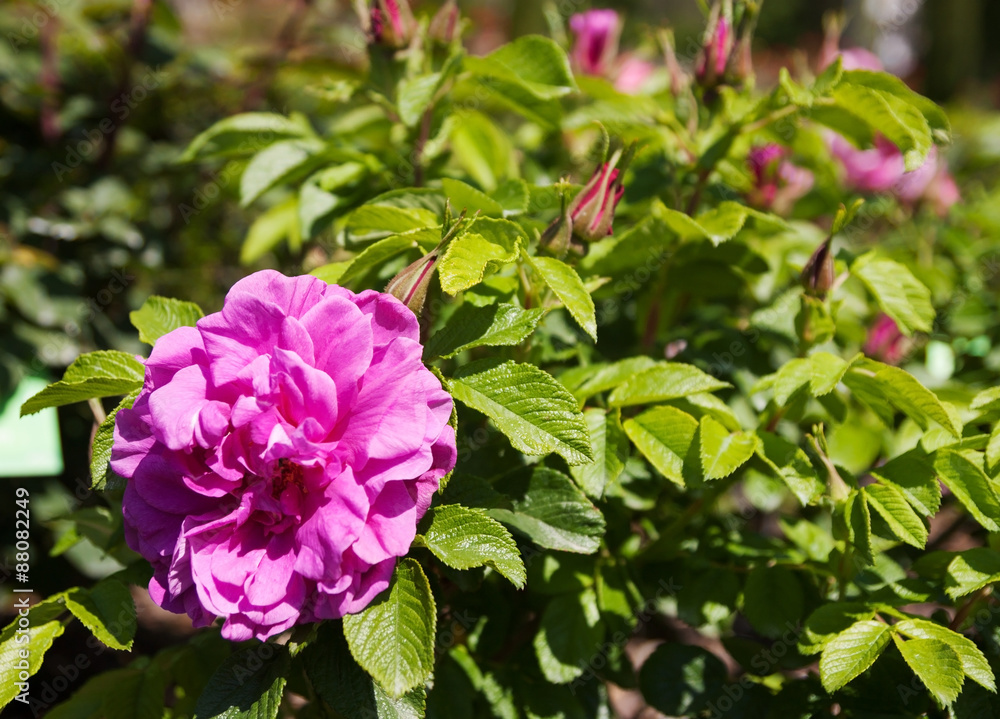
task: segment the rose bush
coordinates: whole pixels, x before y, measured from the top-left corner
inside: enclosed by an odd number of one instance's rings
[[[751,53],[759,3],[721,0],[708,6],[700,41],[678,46],[669,30],[654,35],[663,61],[628,77],[627,60],[653,56],[648,47],[621,49],[622,17],[606,10],[553,17],[553,37],[521,36],[483,56],[466,53],[455,3],[418,18],[401,1],[361,3],[356,38],[368,53],[288,58],[288,69],[311,78],[288,112],[246,112],[220,120],[192,138],[179,161],[240,174],[221,206],[252,219],[241,253],[245,273],[212,315],[184,300],[150,297],[130,316],[149,358],[114,349],[82,354],[58,381],[24,403],[23,412],[87,401],[95,414],[91,473],[102,511],[70,515],[58,548],[88,541],[122,565],[93,585],[58,592],[30,608],[28,679],[73,615],[104,645],[144,656],[89,680],[52,713],[55,717],[136,714],[209,717],[610,717],[652,712],[679,717],[979,717],[995,711],[1000,629],[992,588],[1000,579],[1000,349],[996,199],[980,166],[963,164],[962,204],[948,163],[972,152],[941,109],[831,34],[818,60],[755,77]],[[152,622],[132,604],[146,589],[189,633],[163,647],[143,645]],[[14,657],[16,623],[0,639],[0,658]],[[0,699],[29,695],[8,680]],[[317,81],[314,62],[332,70]]]

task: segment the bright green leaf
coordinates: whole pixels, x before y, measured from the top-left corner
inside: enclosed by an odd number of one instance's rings
[[[684,461],[699,426],[697,420],[684,412],[673,407],[664,406],[650,409],[635,417],[624,421],[625,432],[646,459],[664,476],[679,485],[684,487]]]
[[[949,645],[937,639],[912,639],[904,642],[897,636],[895,642],[901,654],[908,665],[921,680],[932,694],[943,704],[948,705],[955,701],[961,691],[963,680],[962,666],[959,657]]]
[[[290,669],[290,657],[287,647],[272,643],[256,643],[234,653],[213,673],[195,706],[194,719],[275,719],[278,715],[285,686]]]
[[[884,623],[872,620],[864,620],[855,623],[828,642],[822,652],[819,664],[821,682],[828,692],[836,691],[848,683],[870,667],[890,642],[892,631],[891,627]]]
[[[454,295],[481,282],[486,274],[516,260],[527,239],[522,229],[515,223],[505,219],[481,218],[476,220],[469,230],[450,241],[438,267],[438,272],[442,289],[449,294]]]
[[[620,407],[660,402],[705,392],[709,392],[729,387],[728,383],[716,379],[692,365],[669,362],[662,362],[637,374],[617,387],[612,393],[609,399],[611,406]]]
[[[456,569],[467,569],[486,565],[492,567],[519,588],[523,588],[525,581],[525,569],[515,542],[507,530],[482,510],[453,505],[433,507],[429,512],[430,523],[421,540],[442,562]]]
[[[570,473],[588,496],[597,499],[601,498],[608,483],[614,482],[623,471],[628,455],[628,438],[621,424],[620,412],[603,410],[598,408],[591,408],[584,411],[584,417],[588,426],[593,452],[596,458],[593,463],[570,467]]]
[[[466,303],[459,307],[441,330],[432,335],[427,343],[425,356],[449,358],[463,351],[481,346],[515,346],[524,341],[534,330],[545,313],[541,308],[524,310],[510,303],[497,303],[479,307]]]
[[[529,261],[548,286],[564,305],[579,325],[596,343],[597,337],[597,326],[594,302],[579,276],[573,268],[558,259],[544,257],[532,257]]]
[[[202,310],[194,303],[156,296],[150,296],[139,309],[130,313],[129,318],[132,324],[139,332],[139,340],[151,345],[162,336],[180,327],[185,326],[193,327],[197,321],[204,316]]]

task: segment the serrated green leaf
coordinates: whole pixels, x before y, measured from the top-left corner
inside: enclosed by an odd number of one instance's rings
[[[849,70],[842,73],[841,80],[856,85],[868,87],[897,97],[916,107],[924,116],[933,130],[942,132],[947,136],[950,132],[950,125],[946,113],[932,101],[918,94],[911,89],[899,78],[884,72],[877,72],[865,70]]]
[[[494,508],[487,511],[488,515],[521,532],[541,547],[562,551],[589,554],[596,553],[605,529],[605,522],[602,514],[573,482],[570,478],[557,471],[543,467],[535,467],[521,487],[505,486],[505,490],[512,493],[511,509]]]
[[[413,127],[417,125],[436,94],[442,79],[442,73],[438,72],[426,75],[403,78],[398,85],[397,96],[397,104],[400,118],[406,126]]]
[[[114,439],[114,433],[115,421],[118,411],[123,408],[131,408],[139,392],[135,391],[127,396],[111,411],[100,425],[94,435],[90,465],[92,488],[102,492],[106,488],[109,477],[113,472],[109,466]]]
[[[762,212],[733,201],[723,201],[717,207],[707,211],[694,219],[683,213],[660,204],[654,206],[654,213],[657,218],[663,221],[670,230],[683,240],[707,240],[717,246],[733,238],[752,220],[763,229],[787,229],[787,223],[777,216]]]
[[[743,612],[750,624],[765,637],[776,638],[787,632],[789,625],[794,626],[799,620],[804,610],[804,595],[801,583],[794,573],[788,569],[780,566],[771,567],[757,566],[752,569],[748,576],[744,589],[744,599]]]
[[[488,416],[509,439],[516,449],[530,455],[542,455],[557,451],[571,465],[588,463],[594,459],[585,422],[575,400],[557,380],[533,365],[485,360],[466,365],[448,383],[450,391],[456,399]]]
[[[111,350],[106,350],[84,354],[77,358],[66,371],[62,380],[52,384],[30,398],[21,406],[20,416],[30,415],[47,407],[56,407],[90,399],[127,394],[141,387],[144,379],[144,366],[128,353]]]
[[[913,639],[906,641],[894,636],[896,645],[907,664],[921,680],[927,688],[942,704],[949,705],[954,702],[961,690],[963,682],[962,666],[959,657],[949,645],[937,639]]]
[[[922,114],[909,103],[891,94],[881,92],[872,88],[841,81],[831,94],[837,105],[862,118],[899,148],[903,155],[907,172],[914,170],[923,164],[933,143],[929,124]]]
[[[425,707],[425,692],[421,686],[398,699],[390,698],[355,661],[351,655],[341,627],[337,623],[325,622],[320,625],[316,639],[303,651],[302,660],[311,683],[320,697],[345,719],[423,719]]]
[[[973,593],[989,585],[1000,581],[1000,554],[992,549],[983,547],[965,550],[956,555],[948,565],[945,580],[946,592],[953,600]]]
[[[361,667],[372,676],[391,697],[399,698],[421,685],[429,678],[433,670],[436,623],[436,608],[429,584],[419,564],[414,559],[402,558],[397,565],[389,588],[362,612],[344,617],[344,632],[352,655]]]
[[[452,209],[457,213],[464,211],[471,217],[477,212],[484,217],[502,218],[504,213],[503,207],[495,200],[481,191],[466,183],[449,178],[442,178],[442,190],[450,200]]]
[[[543,257],[529,258],[530,262],[546,284],[564,305],[581,328],[596,342],[597,334],[596,312],[593,300],[576,271],[564,262],[553,258]]]
[[[468,231],[451,240],[437,268],[442,289],[451,296],[482,282],[486,274],[515,261],[528,240],[523,230],[515,223],[509,220],[490,218],[479,218]]]
[[[290,182],[294,179],[303,177],[316,168],[322,160],[318,156],[324,145],[316,140],[292,139],[280,141],[270,145],[255,155],[248,163],[241,177],[240,186],[240,204],[245,208],[266,192],[280,184]]]
[[[938,397],[907,372],[899,368],[867,359],[850,370],[845,377],[845,381],[856,394],[860,386],[864,388],[860,398],[872,407],[885,422],[886,418],[869,400],[870,394],[876,397],[875,402],[889,403],[915,421],[925,431],[933,421],[957,438],[961,438],[962,428],[961,423]],[[889,423],[894,415],[889,412]],[[859,379],[861,384],[854,384]]]
[[[705,392],[710,392],[729,387],[728,383],[718,380],[692,365],[669,362],[662,362],[637,374],[616,388],[612,393],[609,399],[611,406],[620,407],[660,402]]]
[[[872,484],[867,486],[862,490],[868,503],[886,522],[895,537],[904,542],[920,549],[926,545],[928,534],[927,529],[920,517],[907,501],[902,491],[891,484]]]
[[[527,211],[529,207],[530,191],[526,182],[520,179],[512,178],[502,183],[490,196],[502,207],[504,216],[518,215]]]
[[[516,346],[525,340],[535,329],[545,312],[540,308],[524,310],[510,303],[497,303],[479,307],[465,303],[457,309],[443,328],[431,336],[426,345],[425,358],[437,357],[450,358],[463,351],[481,346]]]
[[[803,506],[815,503],[825,491],[825,485],[819,477],[804,451],[796,445],[775,434],[768,432],[758,432],[757,454],[779,479],[785,483]]]
[[[393,235],[441,225],[436,212],[423,207],[408,207],[385,204],[366,204],[352,211],[347,217],[345,225],[345,235],[354,242],[369,241]]]
[[[424,250],[433,248],[439,242],[439,228],[421,228],[383,238],[369,245],[351,260],[322,266],[313,270],[311,274],[327,282],[345,285],[358,278],[362,278],[370,272],[379,268],[389,259],[401,253],[416,249]]]
[[[580,593],[559,595],[550,601],[543,614],[540,626],[533,643],[540,667],[547,680],[556,684],[568,683],[581,676],[599,654],[605,631],[600,616],[595,593],[589,588]]]
[[[909,618],[896,623],[893,628],[898,632],[913,639],[933,639],[948,645],[957,655],[961,663],[961,672],[991,692],[996,692],[996,687],[994,674],[982,651],[968,638],[952,630],[925,619]]]
[[[808,618],[799,637],[798,645],[800,652],[807,655],[819,653],[828,642],[857,622],[872,619],[876,613],[874,609],[860,602],[838,602],[819,606]]]
[[[978,410],[1000,409],[1000,386],[981,391],[974,397],[970,405],[971,409]]]
[[[757,445],[756,434],[739,431],[731,433],[724,426],[707,415],[703,415],[699,423],[700,453],[702,470],[705,480],[721,479],[730,475],[749,460],[755,453]]]
[[[941,502],[941,490],[933,464],[930,458],[918,448],[899,455],[886,463],[871,470],[872,476],[887,484],[891,484],[900,489],[910,504],[923,516],[930,517],[937,513]]]
[[[290,669],[290,656],[287,647],[271,643],[263,644],[258,643],[235,652],[214,672],[197,701],[194,711],[194,719],[275,719],[278,715],[285,686]]]
[[[550,100],[568,94],[575,86],[567,55],[563,49],[550,39],[537,35],[527,35],[519,38],[503,46],[485,57],[465,57],[464,68],[480,76],[495,78],[523,88],[534,97],[540,100]]]
[[[916,331],[929,332],[932,328],[935,317],[930,290],[913,276],[912,272],[904,265],[869,252],[856,260],[851,267],[851,274],[859,278],[876,300],[881,310],[895,321],[903,334],[909,336]]]
[[[593,463],[570,467],[570,473],[586,494],[595,499],[599,499],[603,496],[605,487],[618,478],[623,470],[628,457],[628,438],[621,424],[620,412],[591,408],[584,411],[584,417],[587,424],[595,459]]]
[[[131,323],[139,332],[139,340],[151,345],[162,336],[182,326],[192,326],[205,315],[197,304],[158,296],[150,296],[139,309],[130,313],[129,318]]]
[[[848,526],[848,538],[858,555],[869,565],[874,564],[874,557],[872,551],[872,527],[870,510],[864,494],[860,491],[854,490],[849,495],[844,506],[844,511]]]
[[[100,582],[90,589],[74,588],[65,593],[65,602],[67,609],[103,643],[111,649],[130,651],[137,626],[135,605],[127,586],[117,580],[107,579]]]
[[[590,368],[583,368],[593,370],[580,385],[572,389],[573,393],[581,402],[592,396],[615,388],[633,376],[656,365],[655,360],[645,356],[631,357],[609,365],[597,365]]]
[[[892,631],[891,627],[884,623],[871,620],[858,621],[828,642],[822,652],[819,664],[821,682],[828,692],[836,691],[848,683],[870,667],[890,642]]]
[[[981,525],[992,532],[1000,532],[1000,497],[994,484],[982,469],[961,453],[953,450],[938,450],[933,466],[942,481]]]
[[[650,409],[635,417],[624,421],[625,432],[646,459],[664,476],[680,486],[684,486],[684,462],[699,426],[696,419],[674,407],[664,406]]]
[[[429,512],[430,523],[421,540],[435,556],[449,566],[458,569],[468,569],[481,566],[490,566],[509,580],[518,588],[523,588],[526,579],[524,565],[516,544],[508,531],[500,524],[486,514],[484,510],[464,507],[459,505],[445,505],[432,508]]]
[[[1000,469],[1000,421],[994,427],[990,436],[985,452],[986,465],[991,474],[996,475]]]
[[[25,671],[30,678],[41,668],[45,653],[49,650],[54,640],[63,633],[65,626],[58,618],[66,608],[53,597],[31,607],[26,618],[16,617],[0,634],[0,707],[6,706],[23,691],[16,684],[21,681],[20,672]],[[27,661],[27,668],[10,669],[18,666],[21,661]],[[21,624],[21,619],[26,619],[28,624]],[[27,657],[21,655],[22,650],[27,652]],[[27,694],[29,699],[33,696],[30,690]],[[18,638],[27,636],[27,640]]]
[[[243,155],[255,153],[272,143],[284,138],[309,136],[306,129],[301,123],[274,113],[255,112],[239,114],[223,119],[194,138],[180,158],[180,162],[189,162],[197,158]]]
[[[811,370],[810,383],[810,390],[814,397],[820,397],[834,391],[846,373],[862,355],[857,355],[848,361],[824,351],[812,353],[808,358]]]
[[[464,113],[460,122],[456,123],[451,133],[451,143],[457,162],[479,186],[490,192],[497,187],[501,178],[516,172],[516,166],[512,161],[514,150],[510,137],[495,122],[483,113],[473,111]]]

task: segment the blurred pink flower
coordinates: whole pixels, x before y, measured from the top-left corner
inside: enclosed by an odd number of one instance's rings
[[[797,166],[787,159],[788,150],[776,143],[754,147],[748,155],[748,163],[753,174],[755,185],[748,197],[749,202],[755,206],[781,214],[788,214],[796,201],[806,194],[812,188],[814,181],[813,173],[806,169]]]
[[[148,588],[153,601],[170,611],[189,614],[198,627],[224,616],[222,635],[230,640],[265,639],[298,624],[360,611],[387,587],[398,556],[406,554],[441,478],[455,465],[455,431],[448,425],[453,400],[423,363],[416,316],[393,296],[373,291],[356,294],[310,276],[288,277],[267,269],[244,278],[228,292],[222,311],[160,337],[146,363],[144,385],[133,406],[117,414],[111,463],[115,472],[128,479],[122,505],[127,544],[153,564],[154,574]]]
[[[879,315],[875,322],[869,330],[863,350],[866,355],[887,364],[897,365],[901,362],[912,347],[912,341],[901,333],[896,322],[890,317],[884,313]]]
[[[637,94],[655,70],[655,64],[630,56],[624,56],[618,65],[614,83],[616,89],[625,94]]]
[[[637,94],[656,67],[652,64],[628,54],[619,54],[619,39],[621,31],[621,19],[615,10],[595,9],[571,16],[570,26],[576,37],[571,54],[571,59],[576,70],[585,74],[603,77],[613,81],[617,91],[627,94]]]
[[[710,22],[707,39],[696,64],[695,73],[696,77],[701,84],[710,87],[715,85],[722,80],[725,75],[730,56],[735,46],[735,41],[729,19],[723,14],[714,14],[714,24]]]

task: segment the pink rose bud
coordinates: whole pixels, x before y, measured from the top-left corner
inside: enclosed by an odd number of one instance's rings
[[[716,6],[709,24],[706,39],[695,69],[696,79],[705,87],[713,87],[722,82],[724,78],[731,53],[734,47],[734,38],[730,21],[724,13],[720,14],[718,5]]]
[[[416,24],[407,0],[373,0],[369,8],[369,33],[372,43],[389,47],[402,47],[408,45],[416,29]]]
[[[412,263],[397,274],[386,286],[385,292],[397,298],[419,317],[424,305],[431,278],[440,255],[440,249],[436,249]]]
[[[613,60],[617,57],[619,37],[621,28],[618,14],[612,10],[599,10],[589,11],[572,16],[570,26],[576,38],[571,55],[573,63],[578,70],[586,74],[608,77],[611,73]]]
[[[430,37],[444,44],[450,44],[454,39],[459,28],[460,18],[460,11],[455,0],[448,0],[433,17],[430,23],[428,31]]]
[[[834,283],[835,275],[834,261],[831,250],[831,238],[827,238],[814,252],[803,269],[801,276],[802,283],[807,293],[813,296],[824,299]]]
[[[866,355],[887,364],[898,365],[905,357],[912,346],[912,341],[902,334],[894,320],[887,315],[881,313],[870,329],[863,350]]]
[[[755,206],[781,214],[787,214],[798,200],[812,188],[814,181],[813,173],[795,165],[787,159],[787,149],[775,144],[769,144],[752,148],[748,156],[748,164],[754,178],[754,187],[748,195],[749,202]]]
[[[160,337],[145,364],[145,382],[132,407],[117,412],[110,467],[127,480],[122,506],[126,544],[151,563],[150,599],[168,611],[188,614],[198,627],[224,617],[221,636],[232,641],[265,640],[298,625],[359,612],[388,587],[398,558],[407,553],[441,480],[456,464],[455,432],[449,424],[453,400],[423,363],[417,318],[396,297],[369,290],[358,294],[310,276],[289,277],[267,269],[240,280],[228,292],[221,311]]]
[[[572,224],[573,234],[584,241],[590,242],[602,239],[611,234],[615,208],[624,194],[623,175],[634,148],[630,148],[621,168],[615,167],[623,157],[622,149],[615,153],[609,161],[599,168],[569,206],[567,213]]]

